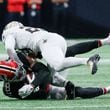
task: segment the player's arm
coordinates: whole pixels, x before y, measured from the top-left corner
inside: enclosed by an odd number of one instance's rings
[[[15,44],[16,46],[15,40],[12,35],[8,35],[10,36],[6,36],[8,37],[6,38],[4,44],[5,42],[5,48],[10,58],[14,60],[19,64],[17,65],[23,65],[18,56],[17,55],[16,51],[15,50]]]

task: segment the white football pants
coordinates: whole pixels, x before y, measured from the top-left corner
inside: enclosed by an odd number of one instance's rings
[[[83,58],[69,57],[65,57],[65,54],[67,49],[67,45],[65,39],[61,36],[57,34],[51,33],[49,33],[45,38],[40,41],[39,46],[40,49],[43,57],[50,66],[52,68],[56,70],[54,71],[59,71],[64,69],[67,68],[80,65],[82,64],[86,64],[88,59],[89,58]]]

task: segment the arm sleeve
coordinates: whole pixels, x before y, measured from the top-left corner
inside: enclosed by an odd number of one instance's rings
[[[16,46],[15,40],[11,34],[10,36],[8,36],[5,40],[5,47],[8,54],[11,59],[15,60],[18,64],[19,65],[23,65],[18,56],[17,55],[16,51],[15,50],[15,44]]]

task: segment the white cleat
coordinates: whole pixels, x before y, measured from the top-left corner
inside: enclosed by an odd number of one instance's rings
[[[107,44],[110,44],[110,32],[108,36],[106,39]]]
[[[108,36],[108,37],[100,40],[103,46],[104,45],[110,45],[110,32]]]

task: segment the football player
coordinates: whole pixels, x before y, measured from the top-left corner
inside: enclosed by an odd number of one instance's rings
[[[72,85],[74,84],[70,82],[69,81],[65,87],[60,87],[54,86],[49,83],[43,83],[37,87],[31,87],[31,89],[30,93],[28,89],[30,88],[29,84],[30,85],[29,81],[25,79],[21,79],[23,80],[16,81],[4,80],[3,91],[4,94],[9,97],[14,98],[30,100],[35,99],[55,99],[59,100],[64,99],[72,100],[78,97],[83,98],[92,98],[109,93],[110,93],[110,86],[104,88],[98,87],[88,87],[84,88],[79,86]],[[34,78],[30,77],[30,80]],[[72,91],[71,89],[72,87]]]
[[[17,52],[18,56],[20,57],[22,62],[26,64],[23,64],[27,66],[25,66],[26,71],[22,69],[20,74],[17,74],[15,73],[19,71],[16,71],[18,64],[14,61],[10,59],[11,60],[5,61],[0,61],[0,74],[1,78],[4,82],[3,89],[4,94],[7,96],[15,98],[24,99],[43,99],[47,98],[48,95],[51,90],[53,91],[52,94],[55,92],[56,92],[56,87],[53,87],[51,84],[51,75],[48,69],[45,65],[41,63],[36,61],[36,59],[34,59],[34,55],[31,50],[20,50],[18,51]],[[69,84],[65,86],[71,88],[71,87],[72,83],[71,82],[71,85]],[[57,93],[62,91],[62,88],[61,91],[58,89]],[[67,91],[69,90],[70,92],[70,89],[67,89]],[[55,91],[53,90],[54,88],[55,90]],[[20,76],[17,76],[18,75]]]
[[[25,92],[26,92],[23,96],[25,95],[25,98],[27,94],[28,95],[32,92],[34,88],[38,88],[43,89],[47,86],[48,82],[50,82],[51,77],[50,72],[47,67],[43,64],[39,62],[37,62],[33,57],[32,59],[31,54],[28,58],[25,53],[25,58],[22,53],[21,56],[19,51],[18,53],[17,51],[18,57],[19,55],[22,60],[24,60],[25,64],[24,64],[25,69],[21,68],[20,71],[17,71],[18,64],[14,60],[10,59],[7,61],[0,61],[0,77],[2,81],[3,79],[4,83],[4,87],[5,91],[4,93],[9,96],[12,97],[14,93],[16,97],[20,96],[17,94],[19,93],[15,91],[17,90],[18,91],[23,85],[23,90],[25,87]],[[18,72],[20,73],[17,73]]]
[[[37,57],[38,52],[41,52],[42,56],[48,64],[53,72],[54,74],[56,71],[60,71],[66,68],[70,67],[84,64],[88,65],[89,64],[93,66],[94,66],[94,61],[90,61],[89,58],[83,58],[69,57],[65,57],[65,54],[67,49],[67,45],[65,40],[62,36],[55,33],[53,33],[46,31],[42,29],[37,28],[27,27],[20,23],[15,21],[13,21],[6,25],[3,31],[2,38],[3,43],[4,41],[5,47],[10,58],[14,60],[18,63],[18,71],[23,65],[23,64],[20,60],[16,53],[15,49],[22,49],[27,48],[32,50],[35,54]],[[97,71],[93,71],[91,72],[95,72]]]

